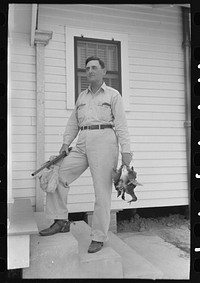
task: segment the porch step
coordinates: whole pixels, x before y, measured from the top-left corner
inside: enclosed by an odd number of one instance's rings
[[[17,199],[12,203],[8,203],[8,229],[7,227],[8,241],[7,249],[8,255],[8,264],[7,269],[17,269],[27,267],[29,267],[30,261],[29,263],[30,245],[30,235],[38,233],[38,230],[33,211],[30,199]]]
[[[79,250],[81,262],[83,269],[84,274],[89,278],[93,276],[93,272],[101,278],[113,278],[113,271],[115,271],[114,277],[117,278],[154,279],[160,279],[163,277],[163,273],[142,256],[133,249],[118,237],[110,231],[108,234],[109,240],[104,244],[104,248],[99,252],[93,255],[88,254],[87,251],[90,241],[90,227],[83,221],[79,221],[71,225],[71,231],[74,236],[77,240],[79,244]],[[99,261],[104,259],[103,263],[99,264]],[[104,277],[102,277],[102,273],[104,273]],[[110,264],[107,263],[110,259]],[[122,266],[119,266],[121,262]],[[106,259],[105,256],[105,251],[106,253]],[[112,265],[111,263],[112,258]]]
[[[68,233],[58,233],[54,235],[50,236],[46,236],[34,235],[31,236],[30,261],[30,267],[23,269],[23,279],[27,279],[62,278],[80,278],[80,266],[78,248],[78,242],[70,232]],[[39,231],[48,227],[52,224],[52,220],[46,219],[44,212],[38,212],[34,214],[38,227]]]
[[[90,255],[87,251],[91,241],[91,237],[90,236],[91,230],[90,226],[83,221],[78,221],[71,224],[71,231],[74,236],[77,240],[79,245],[79,251],[81,271],[83,278],[123,278],[123,272],[122,267],[121,256],[111,247],[106,244],[105,243],[103,249],[98,252]]]
[[[107,244],[111,247],[120,255],[122,259],[123,271],[123,278],[148,279],[162,279],[163,277],[163,273],[160,269],[156,267],[149,261],[134,249],[132,248],[118,237],[116,235],[111,232],[109,232],[109,240]]]
[[[162,272],[153,265],[110,231],[108,235],[109,239],[104,245],[103,249],[96,253],[90,254],[87,252],[90,240],[91,227],[83,221],[78,221],[71,223],[70,233],[60,233],[47,237],[36,235],[31,235],[31,252],[30,267],[23,269],[23,278],[27,279],[30,278],[118,278],[153,279],[159,279],[163,276]],[[46,219],[45,214],[38,212],[34,214],[37,222],[38,228],[40,230],[50,226],[53,221]]]
[[[111,247],[106,247],[97,253],[93,254],[88,254],[87,250],[90,243],[90,227],[83,221],[78,221],[71,224],[71,231],[68,233],[60,233],[47,237],[48,236],[43,237],[38,235],[31,236],[31,251],[30,268],[23,269],[23,279],[34,278],[123,278],[121,258]],[[39,230],[49,227],[52,223],[52,221],[46,218],[44,213],[36,212],[35,216]]]

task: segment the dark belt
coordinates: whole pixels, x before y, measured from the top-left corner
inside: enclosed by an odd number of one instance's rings
[[[87,130],[88,128],[88,130],[101,129],[109,128],[113,128],[113,126],[112,125],[108,125],[104,124],[102,125],[95,125],[87,126],[83,126],[79,129],[83,130]]]

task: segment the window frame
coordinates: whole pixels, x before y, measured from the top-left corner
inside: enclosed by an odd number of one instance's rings
[[[117,46],[118,67],[118,71],[111,71],[107,70],[106,73],[111,74],[117,74],[117,75],[119,79],[119,91],[122,96],[122,87],[121,68],[121,42],[113,39],[112,40],[95,38],[90,38],[81,36],[74,36],[74,66],[75,66],[74,70],[74,74],[75,94],[75,101],[76,101],[79,94],[78,91],[78,82],[77,84],[78,78],[78,72],[84,72],[85,70],[86,69],[81,69],[81,70],[76,66],[78,66],[77,57],[78,59],[77,48],[77,43],[78,41],[89,42],[94,42],[102,44],[106,43],[115,45],[116,46]]]
[[[130,101],[129,73],[128,50],[128,34],[124,33],[107,32],[105,31],[84,29],[80,28],[74,28],[65,26],[66,53],[66,109],[71,110],[69,109],[74,109],[75,105],[75,79],[74,74],[75,70],[74,53],[75,52],[74,47],[74,37],[82,37],[103,40],[110,40],[114,39],[116,41],[120,41],[121,45],[121,85],[123,102],[125,111],[130,111],[130,106],[129,99]]]

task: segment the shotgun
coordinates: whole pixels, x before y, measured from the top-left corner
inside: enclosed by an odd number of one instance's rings
[[[33,171],[32,176],[34,176],[44,169],[45,168],[49,169],[51,165],[54,165],[55,164],[60,160],[66,156],[67,156],[67,155],[66,151],[63,151],[62,153],[53,159],[46,162],[45,162],[43,166],[38,169],[34,172]],[[71,151],[72,147],[70,147],[69,149],[69,153]]]

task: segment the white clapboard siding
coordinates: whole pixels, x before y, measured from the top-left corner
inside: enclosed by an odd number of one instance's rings
[[[13,185],[12,183],[13,189],[21,189],[23,188],[26,189],[35,187],[35,180],[31,175],[29,179],[23,179],[17,180],[19,179],[13,179]]]
[[[66,111],[66,106],[65,109],[47,109],[46,107],[45,112],[45,117],[66,117],[67,120],[70,117],[71,111]]]
[[[168,144],[172,143],[175,144],[185,144],[185,140],[184,142],[182,136],[154,136],[152,132],[152,135],[146,136],[139,136],[133,135],[132,137],[134,144],[136,143],[140,143],[140,144],[144,143],[148,143],[148,144],[152,143],[156,143],[163,144],[161,143]]]
[[[168,112],[163,112],[161,118],[160,112],[154,112],[140,111],[135,113],[131,112],[127,113],[127,116],[128,120],[138,120],[158,120],[158,119],[161,121],[184,121],[185,117],[185,113],[181,111],[181,113],[176,113],[170,112],[170,116]]]
[[[30,46],[30,34],[22,32],[27,28],[23,27],[21,32],[12,32],[12,43],[10,47],[11,52],[10,61],[10,73],[11,79],[10,83],[11,91],[11,103],[12,143],[12,178],[13,198],[30,198],[32,205],[35,205],[35,181],[30,174],[35,170],[36,154],[35,156],[36,148],[36,121],[35,82],[35,48]],[[15,26],[15,30],[17,30],[18,26]]]
[[[134,80],[134,78],[130,80],[130,87],[140,88],[145,89],[150,89],[148,88],[155,89],[164,89],[162,88],[169,90],[184,90],[184,85],[176,82],[167,82],[155,81],[149,82],[151,81],[145,81],[145,75],[141,80],[141,81]]]
[[[23,143],[13,143],[12,150],[13,154],[15,152],[19,152],[23,153],[28,152],[35,152],[36,148],[36,144],[34,143],[27,143],[29,144]]]
[[[131,107],[130,108],[133,113],[140,112],[156,112],[160,113],[161,117],[163,112],[166,113],[185,113],[184,108],[184,107],[176,105],[155,105],[158,107],[155,107],[152,105],[147,104],[147,100],[145,98],[142,105],[142,103],[136,105],[135,103],[134,105],[134,98],[130,98],[132,101]],[[134,93],[134,90],[132,94],[131,92],[131,97]]]
[[[20,162],[13,162],[12,165],[13,170],[16,171],[15,173],[16,174],[18,170],[19,171],[28,171],[32,170],[31,171],[35,170],[35,162],[31,161],[25,161],[27,162],[22,161]]]
[[[156,168],[165,167],[180,167],[184,165],[182,164],[186,164],[186,159],[179,159],[175,157],[175,159],[152,159],[154,160],[148,159],[143,159],[135,158],[135,154],[134,153],[133,160],[134,158],[134,163],[136,171],[139,173],[139,168],[147,167],[151,167],[151,166]],[[137,169],[138,167],[138,171]]]
[[[18,126],[13,125],[12,129],[12,133],[16,135],[24,135],[24,133],[32,135],[36,134],[36,127],[34,126],[24,126],[18,125],[20,126],[16,125]],[[22,142],[23,144],[23,141]]]
[[[45,86],[45,91],[53,91],[58,92],[56,91],[60,92],[64,92],[66,91],[65,86],[66,85],[57,82],[55,83],[46,83]],[[47,106],[48,108],[48,105]]]
[[[59,67],[65,67],[65,59],[50,58],[45,58],[45,65],[48,66],[52,66],[52,65],[57,67],[61,66]]]
[[[24,196],[24,194],[26,194],[26,198],[31,198],[35,196],[35,189],[33,186],[32,188],[28,188],[20,189],[22,188],[13,189],[13,197],[16,198],[23,198]]]
[[[133,119],[128,121],[129,124],[127,125],[132,128],[151,128],[180,128],[184,126],[184,122],[182,121],[163,121],[153,120],[149,119],[148,121],[146,120],[137,120],[135,120]]]
[[[177,105],[179,107],[184,105],[184,99],[182,98],[173,98],[173,100],[170,96],[170,98],[164,97],[161,98],[157,97],[147,97],[145,101],[144,97],[145,99],[145,91],[143,91],[143,95],[142,97],[134,95],[136,96],[132,97],[131,98],[131,102],[137,105],[139,104],[139,105],[143,103],[144,104],[151,105],[155,106],[156,105],[175,106]]]
[[[188,204],[187,166],[186,157],[186,143],[184,123],[185,118],[184,77],[184,59],[182,45],[182,23],[180,7],[164,7],[154,8],[150,5],[126,5],[108,4],[82,5],[40,4],[39,14],[38,29],[52,31],[53,35],[45,49],[45,159],[57,154],[62,144],[64,129],[72,110],[66,110],[66,90],[67,92],[65,26],[76,28],[88,29],[111,32],[115,39],[115,33],[123,33],[128,34],[128,49],[130,100],[130,111],[126,112],[131,140],[131,148],[133,152],[134,167],[138,174],[138,181],[144,185],[136,188],[138,200],[130,205],[116,196],[116,192],[113,187],[112,200],[112,209],[118,209],[161,206],[182,205]],[[12,100],[13,132],[13,188],[15,197],[30,197],[33,206],[35,206],[35,178],[28,177],[35,168],[36,132],[35,69],[35,48],[30,46],[30,35],[17,29],[13,35],[12,60],[11,70],[13,79],[12,88],[13,96]],[[69,212],[86,211],[94,210],[94,198],[93,185],[89,168],[80,178],[71,184],[69,195]]]
[[[141,73],[144,74],[152,74],[161,75],[169,79],[170,78],[174,78],[174,76],[177,80],[179,77],[182,81],[183,78],[182,75],[184,71],[184,69],[182,68],[175,68],[167,67],[164,69],[163,70],[162,66],[155,65],[151,66],[145,65],[138,65],[134,64],[134,65],[135,66],[131,65],[129,71],[134,74],[134,76],[138,75],[138,77]],[[155,62],[153,63],[155,64]]]
[[[152,192],[154,191],[149,192],[141,193],[138,191],[137,193],[140,200],[157,199],[168,198],[188,197],[188,191],[186,190],[172,190],[174,191],[170,191],[170,197],[169,197],[169,193],[166,191],[160,191]],[[94,202],[95,199],[94,194],[90,193],[86,193],[81,195],[75,195],[69,194],[68,203],[79,203],[86,202],[91,201],[89,202]],[[113,199],[115,199],[116,198],[113,193]],[[130,199],[129,195],[127,198],[127,199],[129,198]]]
[[[45,75],[65,75],[65,68],[63,67],[55,66],[51,67],[53,66],[47,66],[46,64],[45,69]]]
[[[50,57],[56,50],[50,46],[55,41],[58,46],[55,56],[51,57],[52,68],[58,67],[58,59],[62,60],[60,46],[64,31],[60,26],[95,29],[117,32],[124,32],[129,34],[129,61],[130,95],[131,111],[127,114],[128,124],[134,152],[135,167],[139,169],[138,176],[145,184],[141,193],[148,189],[150,184],[150,191],[159,190],[159,184],[168,196],[168,188],[165,181],[170,180],[172,191],[176,189],[174,184],[176,184],[179,191],[187,189],[186,151],[184,122],[185,118],[184,93],[184,66],[183,59],[180,9],[176,8],[172,13],[169,9],[154,10],[141,6],[137,8],[132,6],[129,10],[125,5],[115,5],[114,9],[106,5],[97,6],[91,5],[60,5],[41,5],[40,22],[41,28],[53,30],[55,35],[48,47],[48,54],[46,58],[50,67]],[[59,84],[62,80],[63,73],[56,72],[54,80],[58,91],[52,88],[48,92],[45,111],[46,149],[47,155],[56,151],[60,146],[60,141],[66,122],[65,118],[69,118],[69,111],[65,112],[63,108],[63,103]],[[72,189],[70,193],[76,197],[69,199],[69,209],[83,211],[84,207],[88,209],[93,206],[94,196],[92,192],[92,181],[90,175],[86,174],[71,184]],[[187,203],[187,198],[184,193],[182,198],[175,194],[171,197],[176,200],[180,205],[182,200]],[[46,81],[46,90],[53,85]],[[160,196],[162,206],[166,196]],[[155,169],[150,173],[146,172],[152,168]],[[144,200],[141,206],[147,206],[143,203],[149,200]],[[75,205],[80,201],[81,207]],[[80,27],[79,20],[80,16],[82,21]],[[87,201],[91,196],[91,203]],[[57,92],[59,97],[55,98]],[[88,186],[88,191],[84,188]],[[54,91],[55,96],[51,95]]]
[[[148,100],[149,97],[155,98],[153,97],[164,98],[175,98],[173,99],[181,98],[179,99],[183,98],[182,93],[182,91],[178,90],[167,90],[163,89],[161,90],[149,89],[145,89],[145,92],[143,89],[131,88],[134,89],[134,96],[137,97],[141,97],[145,96]]]
[[[13,63],[22,64],[20,63],[29,65],[34,66],[35,62],[35,56],[29,55],[31,56],[26,55],[18,54],[20,55],[16,54],[12,54],[12,59]]]
[[[36,137],[33,133],[33,135],[29,135],[25,133],[24,135],[13,134],[12,137],[13,140],[15,144],[18,143],[22,143],[23,140],[23,143],[29,144],[30,143],[36,143]],[[15,118],[14,116],[13,120]],[[19,117],[20,119],[22,118],[20,117]]]
[[[166,70],[167,70],[167,73],[171,71],[174,72],[175,70],[179,70],[182,74],[184,70],[183,68],[182,61],[178,61],[170,59],[166,60],[158,58],[145,58],[145,60],[141,57],[129,56],[129,60],[130,64],[134,64],[134,66],[129,68],[133,68],[136,66],[143,67],[141,66],[146,66],[154,68],[162,68],[163,64],[164,65]]]
[[[15,106],[13,103],[12,112],[12,117],[18,116],[25,117],[36,117],[36,109],[34,108],[17,108],[13,107]]]
[[[25,119],[22,117],[18,117],[14,116],[13,118],[12,116],[12,125],[24,125],[28,126],[26,125],[31,125],[32,123],[32,117],[26,117],[26,119]]]
[[[65,101],[66,93],[62,92],[56,92],[56,93],[53,91],[48,91],[50,92],[45,92],[45,101],[53,101],[58,100],[59,102],[59,100],[63,102],[64,99]]]
[[[184,139],[185,132],[184,129],[180,128],[168,128],[168,129],[160,127],[158,128],[144,128],[146,127],[141,128],[137,128],[133,129],[131,126],[129,129],[130,134],[135,136],[136,135],[144,136],[149,135],[150,135],[151,137],[152,133],[156,136],[164,135],[165,136],[177,136],[181,135],[183,138]]]
[[[11,71],[11,72],[15,73],[14,72],[20,73],[19,72],[25,73],[23,72],[28,73],[30,73],[35,74],[34,63],[33,65],[29,64],[15,63],[13,62],[11,66],[10,65]]]
[[[65,75],[52,75],[46,74],[45,77],[45,82],[48,83],[55,84],[53,83],[60,84],[64,84],[65,82]]]
[[[29,73],[27,72],[21,72],[23,71],[19,72],[13,71],[11,74],[13,83],[14,81],[21,82],[27,82],[25,81],[31,82],[35,82],[35,74],[30,72]]]
[[[35,92],[33,90],[29,90],[15,89],[16,90],[12,90],[12,98],[19,99],[19,98],[22,99],[27,99],[34,100],[35,98]],[[13,106],[15,106],[14,104]]]

